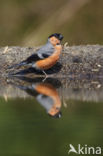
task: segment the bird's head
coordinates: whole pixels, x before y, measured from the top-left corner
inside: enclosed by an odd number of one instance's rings
[[[53,117],[54,118],[61,118],[62,117],[62,113],[60,111],[54,115],[49,114],[49,116]]]
[[[56,107],[53,108],[48,112],[49,116],[50,116],[54,118],[61,118],[62,114],[59,108],[54,108]]]
[[[61,42],[63,38],[63,35],[59,33],[55,33],[51,35],[48,37],[48,39],[53,46],[59,45]]]

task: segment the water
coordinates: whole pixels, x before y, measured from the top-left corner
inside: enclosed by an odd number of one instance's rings
[[[0,155],[26,155],[47,156],[45,155],[54,156],[67,156],[70,148],[68,144],[71,144],[77,149],[78,144],[96,147],[98,146],[103,147],[103,115],[102,80],[97,81],[97,80],[75,80],[69,79],[65,80],[49,79],[44,80],[41,78],[37,79],[23,78],[14,78],[9,80],[2,90],[0,101]],[[61,112],[62,116],[59,118],[52,117],[56,115],[48,115],[48,113],[53,106],[53,111]],[[39,96],[42,94],[36,90],[38,86],[44,92],[43,96]],[[75,155],[75,153],[70,153],[70,155]],[[57,102],[54,105],[53,100]],[[49,108],[47,104],[43,104],[45,103],[49,103]],[[45,96],[48,94],[53,96]],[[41,98],[41,102],[39,98],[39,101],[37,97]]]

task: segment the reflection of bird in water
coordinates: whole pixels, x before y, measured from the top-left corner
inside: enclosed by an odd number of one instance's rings
[[[61,116],[61,111],[60,113],[61,105],[61,101],[59,95],[57,91],[53,86],[54,85],[52,85],[48,83],[35,83],[37,84],[32,83],[30,86],[30,84],[28,85],[24,85],[22,84],[24,83],[20,84],[21,83],[15,84],[15,80],[12,84],[12,82],[8,82],[11,84],[21,89],[22,90],[26,91],[27,93],[35,97],[36,97],[37,101],[44,107],[49,115],[56,118],[60,118]]]
[[[60,34],[56,33],[51,35],[48,38],[48,40],[46,44],[42,47],[34,54],[29,57],[25,60],[18,64],[12,65],[14,66],[9,67],[9,69],[11,68],[24,66],[31,67],[32,67],[43,72],[46,75],[45,71],[43,71],[49,69],[54,66],[59,59],[62,49],[61,40],[62,42],[63,36]]]
[[[61,103],[60,98],[57,91],[56,90],[52,85],[48,84],[41,84],[43,83],[39,84],[33,87],[35,88],[35,89],[39,94],[37,97],[38,102],[43,106],[44,106],[48,113],[50,115],[54,117],[61,117],[60,109],[61,107]]]

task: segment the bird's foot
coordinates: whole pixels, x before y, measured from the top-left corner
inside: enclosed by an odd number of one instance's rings
[[[45,77],[43,80],[43,83],[48,77],[48,76],[44,70],[42,72],[44,73]]]

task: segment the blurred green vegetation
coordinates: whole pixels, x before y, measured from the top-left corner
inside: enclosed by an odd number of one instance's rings
[[[97,146],[103,146],[103,132],[102,134],[103,126],[102,122],[103,114],[103,103],[90,102],[74,101],[73,100],[67,101],[68,107],[66,108],[62,107],[62,114],[63,114],[61,119],[53,119],[48,116],[45,111],[40,105],[40,104],[36,102],[34,98],[32,99],[9,99],[7,103],[3,98],[0,98],[0,155],[38,155],[36,156],[45,155],[56,156],[58,155],[63,156],[61,155],[66,156],[69,149],[69,145],[71,142],[76,148],[78,144],[92,146],[96,147]]]
[[[69,0],[57,0],[59,1],[51,0],[42,0],[44,1],[38,0],[0,0],[0,46],[13,45],[29,46],[33,46],[37,45],[44,44],[45,41],[50,34],[56,32],[61,32],[64,36],[64,42],[68,41],[69,45],[76,44],[103,44],[103,0]]]

